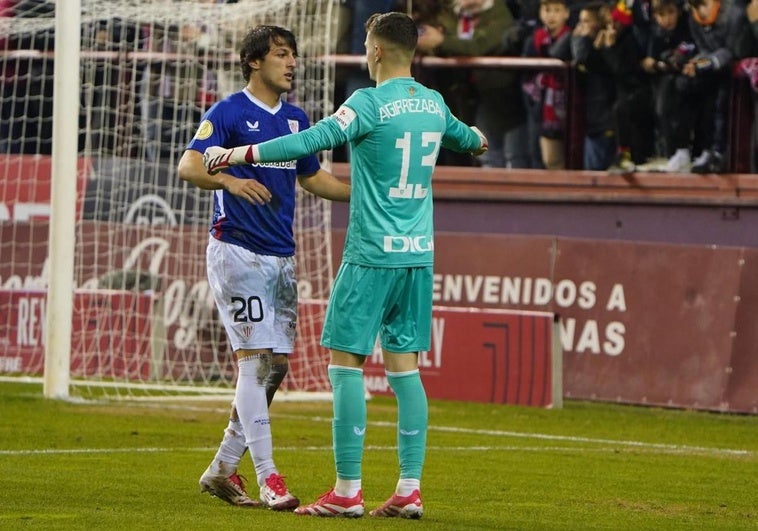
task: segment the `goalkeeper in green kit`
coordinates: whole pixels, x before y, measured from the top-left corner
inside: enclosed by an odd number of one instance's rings
[[[333,443],[337,477],[335,486],[313,503],[294,510],[300,515],[361,517],[364,512],[361,471],[367,417],[362,368],[379,335],[388,382],[396,397],[398,408],[398,436],[399,478],[394,492],[384,504],[370,512],[371,516],[420,518],[423,510],[419,486],[425,455],[428,420],[427,398],[418,370],[418,352],[430,349],[434,250],[432,176],[440,147],[478,155],[487,150],[487,141],[479,131],[460,122],[451,113],[440,94],[416,82],[410,75],[418,31],[412,19],[403,13],[373,14],[366,23],[366,61],[376,87],[357,90],[335,113],[303,131],[259,144],[226,149],[212,146],[205,151],[204,164],[211,175],[234,165],[296,160],[303,156],[349,143],[351,158],[351,189],[350,212],[343,257],[328,304],[321,344],[330,349],[329,377],[333,390]]]

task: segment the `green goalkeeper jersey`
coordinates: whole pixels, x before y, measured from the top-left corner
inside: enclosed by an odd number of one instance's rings
[[[256,149],[256,162],[295,160],[308,154],[335,147],[349,142],[351,162],[351,187],[350,214],[342,262],[375,267],[408,267],[433,265],[434,255],[432,176],[440,147],[462,152],[476,151],[480,146],[480,138],[473,130],[453,116],[439,93],[422,85],[409,77],[389,79],[376,87],[356,90],[335,113],[302,132],[281,137],[258,145]]]

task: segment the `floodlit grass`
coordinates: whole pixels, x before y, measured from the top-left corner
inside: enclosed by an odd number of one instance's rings
[[[228,403],[191,402],[162,404],[130,403],[72,403],[42,399],[39,385],[0,383],[0,529],[283,529],[385,529],[410,528],[446,530],[525,529],[535,530],[758,529],[758,417],[567,401],[564,409],[555,411],[486,404],[431,401],[429,447],[422,487],[425,511],[422,521],[324,519],[232,507],[198,491],[197,480],[214,454],[225,424]],[[308,504],[333,484],[334,472],[331,450],[330,403],[273,402],[272,413],[276,463],[292,491]],[[397,478],[393,399],[375,397],[370,401],[363,485],[368,510],[390,495]],[[251,461],[246,455],[240,473],[254,479]]]

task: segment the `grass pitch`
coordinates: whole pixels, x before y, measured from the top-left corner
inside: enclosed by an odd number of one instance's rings
[[[149,529],[153,530],[238,529],[373,529],[484,530],[494,529],[563,530],[678,530],[758,530],[758,417],[568,401],[556,411],[497,405],[431,400],[429,446],[422,487],[425,515],[419,522],[365,517],[355,520],[301,517],[286,513],[232,507],[199,491],[197,480],[214,454],[226,423],[228,403],[73,403],[42,399],[40,385],[0,383],[0,529]],[[334,484],[334,470],[331,451],[330,403],[275,402],[271,409],[276,461],[292,492],[308,504]],[[395,486],[397,475],[393,399],[377,397],[370,400],[363,483],[367,510],[383,502]],[[254,481],[253,465],[247,455],[239,471]]]

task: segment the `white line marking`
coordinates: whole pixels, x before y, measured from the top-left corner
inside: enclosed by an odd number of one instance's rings
[[[214,452],[216,448],[205,447],[187,448],[98,448],[55,449],[0,450],[0,456],[62,455],[85,455],[131,453],[205,452]],[[622,453],[617,447],[598,447],[594,448],[582,447],[542,446],[431,446],[427,447],[427,451],[454,452],[490,452],[495,451],[524,452],[613,453]],[[708,455],[723,453],[730,455],[750,456],[751,452],[743,450],[729,450],[704,448],[700,450],[690,447],[669,445],[665,448],[655,447],[649,447],[635,448],[635,452],[655,454]],[[276,451],[295,452],[301,451],[322,452],[332,452],[332,445],[327,446],[313,446],[299,447],[291,446],[277,447]],[[397,446],[389,446],[367,445],[364,450],[396,452]]]
[[[499,445],[471,446],[429,446],[428,451],[507,451],[550,452],[592,452],[611,453],[625,451],[624,448],[646,453],[715,456],[725,456],[754,457],[755,451],[740,449],[719,448],[626,440],[618,440],[512,431],[475,429],[447,426],[438,426],[430,425],[429,432],[457,433],[508,438],[532,439],[580,444],[603,445],[597,448],[560,446],[503,446]],[[47,449],[25,450],[0,450],[0,456],[70,454],[137,453],[182,452],[204,452],[215,451],[217,448],[117,448],[115,449]],[[159,404],[160,409],[175,409],[219,412],[219,414],[228,414],[228,408],[189,406],[173,406],[165,404]],[[331,423],[331,417],[280,414],[273,414],[272,418],[283,418],[316,422]],[[331,445],[323,447],[277,447],[276,451],[332,451]],[[395,422],[374,421],[368,422],[369,426],[392,429],[397,427]],[[371,450],[396,450],[396,446],[365,446]]]
[[[753,452],[741,449],[732,449],[658,443],[651,443],[639,441],[603,439],[535,433],[498,430],[473,429],[445,426],[437,426],[429,425],[429,431],[433,431],[449,433],[461,433],[502,437],[534,439],[553,441],[562,441],[566,442],[625,446],[638,448],[659,450],[668,453],[680,453],[751,456]],[[331,418],[317,417],[309,417],[289,415],[289,418],[304,420],[323,421],[331,422]],[[395,423],[379,421],[367,423],[371,426],[393,428],[397,427]]]

